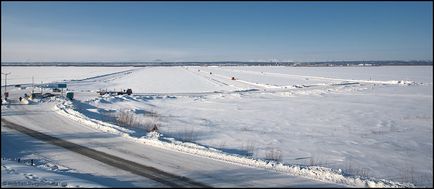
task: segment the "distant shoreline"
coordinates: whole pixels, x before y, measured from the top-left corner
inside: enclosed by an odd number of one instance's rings
[[[280,66],[303,67],[361,67],[384,66],[431,66],[433,65],[432,61],[334,61],[312,62],[248,62],[230,61],[225,62],[2,62],[0,66],[68,66],[91,67],[145,67],[168,66]]]

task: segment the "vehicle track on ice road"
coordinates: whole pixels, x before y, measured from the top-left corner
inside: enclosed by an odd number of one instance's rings
[[[92,149],[55,137],[36,131],[14,123],[7,121],[2,118],[1,120],[2,126],[13,129],[37,139],[66,149],[88,157],[117,168],[142,176],[153,180],[168,186],[171,187],[210,187],[210,186],[194,181],[188,178],[176,175],[162,171],[158,169],[140,164],[112,155]]]

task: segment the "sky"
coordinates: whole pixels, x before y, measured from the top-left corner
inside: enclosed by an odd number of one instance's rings
[[[433,17],[432,2],[5,2],[1,1],[1,62],[61,62],[126,61],[133,62],[162,60],[168,61],[307,61],[360,60],[433,60]]]

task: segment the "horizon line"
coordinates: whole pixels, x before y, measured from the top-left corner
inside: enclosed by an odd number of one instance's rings
[[[196,63],[206,63],[229,62],[240,62],[247,63],[251,62],[282,63],[304,63],[327,62],[388,62],[392,61],[409,62],[413,61],[418,62],[432,62],[433,60],[422,59],[404,60],[396,60],[391,59],[387,60],[331,60],[309,61],[293,61],[267,60],[269,61],[264,60],[260,60],[256,61],[252,60],[227,60],[205,61],[164,61],[160,60],[150,61],[1,61],[1,63],[189,63],[187,62]]]

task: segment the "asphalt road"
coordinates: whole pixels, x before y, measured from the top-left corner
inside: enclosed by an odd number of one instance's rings
[[[16,130],[22,133],[30,136],[37,139],[66,149],[80,154],[104,163],[117,168],[142,176],[153,180],[168,186],[169,187],[186,187],[190,188],[205,187],[210,187],[210,186],[194,181],[188,178],[179,176],[169,173],[162,171],[158,169],[133,162],[125,159],[92,149],[73,143],[48,135],[5,120],[2,117],[1,121],[5,127]]]

